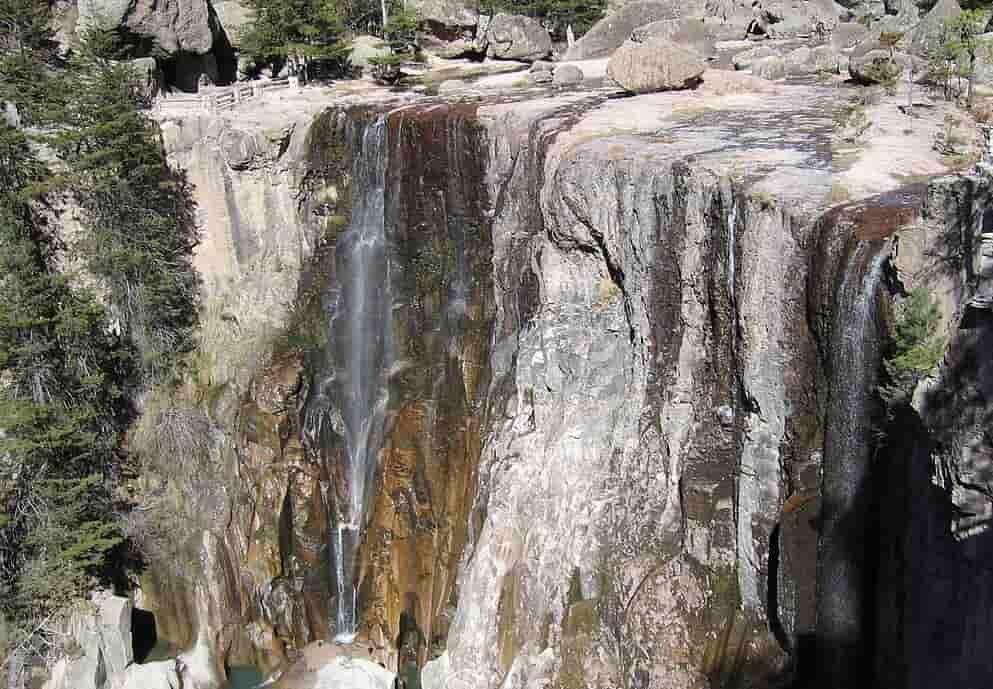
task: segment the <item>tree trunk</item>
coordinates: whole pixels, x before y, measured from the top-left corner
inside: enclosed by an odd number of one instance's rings
[[[388,15],[387,0],[381,0],[382,20],[382,24],[384,32],[388,21]]]

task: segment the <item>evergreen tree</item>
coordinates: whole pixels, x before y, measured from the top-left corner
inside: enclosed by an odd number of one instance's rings
[[[309,65],[314,60],[341,62],[347,54],[348,46],[344,39],[346,28],[335,0],[249,0],[255,15],[242,34],[242,50],[247,54],[271,63],[281,60],[287,60],[294,71],[301,71],[306,78]]]
[[[198,317],[198,280],[192,264],[193,250],[198,242],[190,191],[183,177],[169,169],[156,126],[141,112],[146,100],[129,66],[92,58],[77,69],[77,88],[64,110],[61,130],[51,141],[68,168],[60,182],[81,208],[85,233],[77,248],[89,271],[100,280],[107,293],[117,326],[138,347],[143,382],[150,383],[170,377],[183,354],[192,350]]]

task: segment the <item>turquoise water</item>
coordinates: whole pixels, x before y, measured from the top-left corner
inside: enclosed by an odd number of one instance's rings
[[[265,678],[259,671],[252,667],[238,666],[228,668],[228,683],[224,685],[223,689],[255,689],[263,682]]]

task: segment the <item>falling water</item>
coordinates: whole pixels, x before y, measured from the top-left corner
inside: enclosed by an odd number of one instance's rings
[[[870,530],[868,486],[871,436],[871,403],[876,385],[880,351],[877,301],[883,266],[887,255],[886,244],[860,242],[849,264],[833,304],[830,401],[827,420],[823,474],[823,508],[817,580],[817,628],[820,671],[827,687],[857,686],[862,671],[860,661],[870,631],[864,629],[864,599],[866,591],[866,533]]]
[[[334,360],[330,370],[324,372],[306,411],[305,432],[311,443],[319,447],[333,477],[331,558],[337,585],[336,641],[349,644],[356,635],[356,598],[358,554],[370,491],[376,472],[388,400],[387,375],[391,350],[391,291],[385,227],[385,120],[380,118],[353,134],[354,162],[352,172],[353,203],[350,224],[336,242],[338,290],[329,313],[328,329]],[[333,397],[341,414],[337,430],[344,434],[344,453],[332,453],[336,435],[329,430],[335,425]]]
[[[736,242],[736,227],[738,211],[737,199],[733,197],[727,220],[728,226],[728,274],[727,276],[728,282],[729,297],[733,310],[735,306],[735,282],[736,278],[735,274],[736,268],[735,262]]]

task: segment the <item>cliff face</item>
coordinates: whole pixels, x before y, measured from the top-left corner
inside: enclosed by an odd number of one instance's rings
[[[351,373],[340,350],[342,294],[350,267],[343,255],[370,190],[355,168],[363,134],[379,119],[384,137],[381,202],[387,261],[371,279],[389,282],[387,401],[355,570],[360,643],[386,664],[423,663],[424,687],[618,686],[671,688],[749,685],[784,676],[817,643],[839,668],[859,668],[888,653],[894,668],[915,651],[883,637],[885,614],[870,612],[885,567],[901,568],[909,590],[920,575],[907,557],[850,553],[872,511],[858,495],[867,471],[872,380],[876,370],[884,237],[915,216],[914,201],[873,198],[824,215],[831,182],[831,95],[814,87],[797,87],[788,95],[705,95],[705,108],[687,109],[669,94],[614,101],[597,92],[505,104],[335,108],[276,127],[192,119],[164,125],[166,146],[197,188],[205,232],[199,258],[208,307],[198,387],[181,399],[211,441],[177,473],[143,480],[146,496],[157,487],[173,498],[163,509],[185,523],[177,568],[154,563],[142,583],[143,604],[156,613],[160,635],[180,647],[201,648],[218,674],[226,663],[275,667],[313,640],[333,637],[342,551],[333,545],[350,429],[342,381]],[[967,181],[931,194],[923,227],[945,222]],[[907,477],[887,499],[905,516],[918,469],[892,458],[891,471]],[[908,552],[939,524],[911,526],[894,517],[877,541],[904,527]],[[859,312],[868,340],[847,354],[843,344]],[[317,396],[326,431],[307,435],[307,417]],[[944,286],[954,304],[969,279]],[[910,237],[899,245],[904,256],[915,255]],[[898,611],[897,593],[877,597]]]

